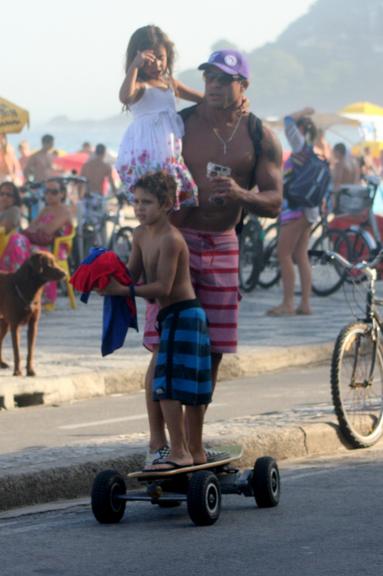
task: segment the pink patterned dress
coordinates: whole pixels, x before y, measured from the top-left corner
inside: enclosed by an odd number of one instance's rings
[[[148,172],[164,170],[174,177],[177,186],[175,210],[181,207],[198,205],[198,192],[197,187],[182,157],[182,138],[184,131],[182,119],[177,115],[174,91],[170,87],[166,90],[151,86],[146,84],[143,96],[135,103],[129,106],[133,116],[133,121],[129,126],[121,142],[116,163],[116,168],[128,192],[130,192],[138,179]]]

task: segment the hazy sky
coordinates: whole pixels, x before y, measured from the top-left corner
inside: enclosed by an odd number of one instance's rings
[[[165,0],[143,0],[135,2],[127,0],[63,0],[56,2],[49,0],[0,0],[2,19],[0,38],[0,95],[30,110],[32,126],[63,113],[73,119],[106,117],[119,113],[118,91],[123,78],[124,57],[129,38],[136,28],[148,24],[155,24],[161,27],[175,43],[178,55],[175,71],[197,66],[206,59],[214,42],[223,38],[235,43],[240,49],[249,50],[276,39],[289,23],[305,13],[315,0],[203,0],[177,1]]]

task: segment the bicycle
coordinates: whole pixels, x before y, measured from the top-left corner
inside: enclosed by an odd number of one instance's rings
[[[263,268],[264,246],[263,247],[264,235],[264,231],[257,217],[252,214],[247,214],[244,218],[239,238],[239,278],[240,288],[245,292],[249,292],[253,290],[259,280],[259,276]]]
[[[91,192],[86,192],[78,205],[78,223],[75,243],[76,247],[74,259],[77,265],[86,257],[91,248],[103,246],[110,250],[116,252],[123,262],[127,262],[131,251],[133,230],[130,226],[123,225],[123,207],[128,200],[124,191],[120,191],[113,195],[108,197],[104,197],[97,193]],[[108,202],[112,199],[117,199],[117,207],[114,212],[108,208]],[[108,233],[108,223],[112,223],[112,231]]]
[[[311,240],[309,250],[309,256],[312,268],[312,291],[319,296],[327,296],[337,291],[341,286],[345,280],[346,273],[338,267],[333,268],[314,256],[314,252],[320,251],[331,250],[348,256],[350,252],[347,235],[344,231],[332,227],[328,220],[328,213],[321,209],[320,220],[314,224],[310,232]],[[264,248],[263,259],[263,266],[258,277],[258,284],[264,288],[270,288],[279,281],[281,274],[277,252],[278,241],[279,237],[279,222],[274,222],[267,227],[264,232],[263,243]]]
[[[350,254],[350,249],[349,240],[346,232],[331,225],[328,219],[328,213],[325,209],[321,209],[320,214],[320,220],[312,227],[308,254],[311,263],[312,283],[312,292],[318,296],[324,297],[335,293],[342,285],[346,279],[347,272],[338,265],[331,266],[322,259],[315,256],[315,253],[329,251],[339,253],[347,258]],[[320,232],[318,237],[318,231]]]
[[[367,216],[361,223],[352,225],[345,229],[349,241],[350,259],[353,263],[370,260],[378,253],[383,246],[376,217],[373,211],[373,206],[377,191],[380,185],[380,178],[376,176],[363,176],[366,186],[354,185],[343,186],[336,194],[335,211],[335,215],[340,216],[358,216],[365,211],[367,211]],[[360,282],[364,280],[364,275],[359,271],[354,271],[352,275],[346,275],[346,281],[351,282]]]
[[[114,214],[109,213],[106,219],[107,222],[111,222],[113,225],[108,245],[108,249],[114,251],[125,264],[127,264],[132,247],[134,229],[132,227],[125,225],[125,219],[123,213],[123,209],[126,203],[128,203],[128,196],[124,190],[120,190],[114,195],[117,200],[117,208]]]
[[[380,316],[377,308],[383,305],[383,299],[376,298],[377,267],[383,259],[383,250],[381,250],[371,263],[361,262],[354,264],[336,252],[325,252],[318,256],[330,262],[335,261],[348,272],[362,272],[368,280],[365,315],[344,327],[340,332],[336,340],[331,361],[331,388],[332,398],[341,433],[348,443],[355,448],[367,447],[376,443],[382,435],[383,431],[383,348],[381,338],[381,331],[383,324],[383,317]]]

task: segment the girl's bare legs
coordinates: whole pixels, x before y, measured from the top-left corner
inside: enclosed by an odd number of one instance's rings
[[[303,215],[301,218],[289,222],[281,226],[277,250],[281,271],[283,287],[283,300],[280,305],[268,311],[268,315],[291,315],[295,313],[294,304],[294,294],[295,282],[294,261],[293,256],[304,232],[309,231],[309,223]],[[307,244],[305,249],[307,252]]]
[[[312,274],[310,261],[308,255],[308,249],[310,234],[310,225],[307,221],[307,226],[302,232],[298,242],[297,243],[294,252],[293,257],[298,267],[300,277],[301,289],[301,301],[295,312],[301,314],[311,314],[310,302],[311,288],[311,278]]]

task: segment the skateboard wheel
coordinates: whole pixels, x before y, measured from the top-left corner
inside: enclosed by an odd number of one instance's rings
[[[201,526],[213,525],[219,517],[221,505],[221,492],[219,482],[215,474],[207,470],[192,473],[189,483],[187,495],[187,506],[189,515],[194,524]]]
[[[91,496],[91,503],[93,514],[98,521],[103,524],[118,523],[123,516],[125,511],[126,501],[118,497],[126,494],[126,485],[122,475],[113,470],[105,470],[98,474],[94,481]]]
[[[255,499],[258,507],[262,508],[269,507],[273,507],[278,505],[280,497],[280,479],[279,470],[276,461],[270,457],[262,457],[256,460],[253,471],[252,484]]]

